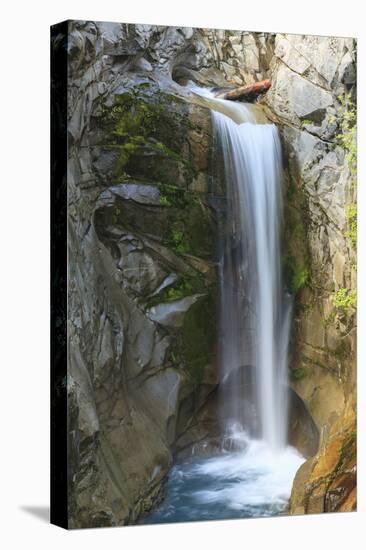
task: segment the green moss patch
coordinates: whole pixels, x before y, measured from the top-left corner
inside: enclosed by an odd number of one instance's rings
[[[292,381],[298,381],[303,379],[306,375],[306,370],[304,367],[300,367],[295,369],[290,369],[290,377]]]
[[[201,298],[190,308],[185,316],[181,335],[179,337],[178,349],[183,360],[184,366],[197,386],[202,382],[205,368],[213,361],[216,330],[216,311],[213,290],[209,294]]]
[[[114,105],[110,107],[104,104],[100,106],[99,113],[95,117],[102,135],[100,146],[116,151],[117,159],[115,163],[114,176],[116,180],[123,181],[131,177],[149,178],[171,184],[172,179],[180,177],[191,181],[196,174],[193,164],[184,154],[186,134],[189,128],[188,116],[184,116],[186,107],[181,104],[176,106],[174,98],[163,93],[156,87],[151,88],[150,83],[145,83],[135,87],[115,97]]]
[[[282,260],[284,281],[289,292],[295,295],[305,287],[311,285],[311,272],[306,229],[306,222],[307,218],[305,204],[305,198],[301,187],[294,177],[289,176],[288,183],[285,206],[284,219],[285,221],[282,246],[283,250],[283,256]]]
[[[150,298],[146,305],[147,309],[160,303],[167,302],[176,301],[195,294],[204,293],[207,291],[202,274],[197,272],[196,275],[186,276],[181,275],[172,285],[166,287],[156,295]]]
[[[308,268],[299,257],[289,255],[284,257],[283,264],[285,283],[290,293],[295,295],[302,289],[310,283],[310,274]]]

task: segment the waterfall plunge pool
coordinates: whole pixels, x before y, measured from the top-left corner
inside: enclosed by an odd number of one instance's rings
[[[160,505],[143,519],[143,524],[149,524],[261,517],[267,517],[281,514],[286,510],[296,472],[305,459],[294,448],[289,446],[277,452],[272,451],[265,442],[258,440],[247,440],[246,449],[236,451],[225,451],[213,457],[192,457],[176,464],[172,468],[167,481],[164,499]]]

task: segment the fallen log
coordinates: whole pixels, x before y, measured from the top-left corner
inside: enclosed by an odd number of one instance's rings
[[[254,100],[261,94],[266,92],[271,86],[271,82],[268,78],[267,80],[262,80],[246,86],[241,86],[229,91],[221,92],[216,95],[217,98],[231,100],[244,100],[249,102]]]

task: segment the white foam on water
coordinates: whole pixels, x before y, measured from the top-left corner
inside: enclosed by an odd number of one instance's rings
[[[193,466],[191,474],[195,476],[199,475],[206,479],[208,489],[195,492],[193,497],[202,505],[216,502],[238,510],[248,507],[268,505],[273,506],[279,511],[286,506],[290,496],[293,479],[297,470],[305,460],[294,448],[289,446],[277,452],[273,451],[265,441],[255,440],[249,440],[247,449],[242,452],[223,454],[219,456],[210,458],[204,462]]]
[[[249,439],[245,432],[237,432],[235,436],[246,442],[245,450],[233,452],[222,452],[218,455],[210,458],[192,458],[184,462],[178,463],[171,470],[166,490],[166,497],[160,506],[146,518],[146,523],[154,523],[258,517],[265,517],[277,515],[286,511],[295,474],[305,459],[292,447],[288,446],[276,452],[263,440]]]

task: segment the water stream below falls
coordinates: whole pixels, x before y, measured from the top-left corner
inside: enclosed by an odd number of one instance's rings
[[[173,466],[167,482],[166,496],[162,504],[145,519],[145,523],[152,523],[266,516],[279,514],[286,509],[294,476],[304,459],[298,452],[287,445],[288,407],[287,354],[291,314],[291,300],[282,287],[280,241],[282,210],[282,173],[280,140],[276,126],[267,122],[259,107],[215,98],[210,91],[196,90],[196,98],[211,109],[215,138],[214,150],[226,195],[224,213],[219,221],[220,256],[219,261],[220,308],[219,330],[220,396],[219,416],[223,441],[231,439],[233,445],[222,445],[222,453],[209,457],[194,456]]]
[[[251,439],[244,450],[233,452],[224,452],[212,457],[192,457],[173,466],[168,478],[164,501],[144,520],[145,524],[180,522],[275,516],[286,510],[293,479],[297,470],[304,461],[303,457],[292,447],[287,447],[279,452],[274,452],[264,441]]]

